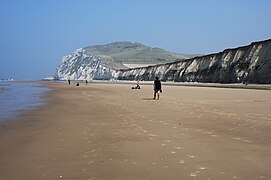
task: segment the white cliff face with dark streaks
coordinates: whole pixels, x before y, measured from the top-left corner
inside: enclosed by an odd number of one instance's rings
[[[68,80],[66,79],[75,80],[89,80],[93,79],[106,80],[110,80],[112,77],[112,70],[106,66],[102,65],[101,60],[99,57],[93,56],[86,54],[84,49],[79,49],[73,52],[73,54],[66,56],[63,57],[61,62],[57,69],[55,79],[62,80]]]
[[[90,80],[94,79],[101,80],[129,80],[152,81],[154,80],[156,76],[165,81],[190,82],[223,83],[271,83],[271,40],[265,40],[267,41],[256,42],[247,46],[231,49],[227,49],[222,52],[193,58],[189,59],[179,60],[175,62],[145,67],[127,69],[120,69],[123,65],[124,60],[122,58],[128,56],[129,61],[139,58],[139,53],[140,55],[141,61],[145,61],[143,54],[146,54],[147,59],[151,58],[156,59],[158,58],[155,52],[160,53],[159,55],[172,58],[174,56],[169,56],[169,52],[165,52],[159,49],[154,51],[150,48],[146,48],[140,44],[136,44],[136,46],[131,46],[131,44],[123,43],[115,43],[99,47],[94,46],[89,48],[79,49],[72,54],[64,57],[63,58],[57,70],[55,79],[64,80],[70,79],[73,80]],[[111,49],[110,54],[103,55],[103,51],[107,52]],[[91,52],[95,53],[99,55],[92,55]],[[127,49],[129,50],[127,54]]]
[[[233,49],[227,49],[222,52],[180,61],[176,62],[142,68],[138,68],[126,70],[119,70],[114,73],[113,78],[120,80],[141,80],[150,81],[154,80],[156,76],[165,81],[191,82],[226,83],[271,83],[271,40],[265,40],[267,41],[257,42],[250,45]]]
[[[103,45],[97,45],[91,46],[76,50],[73,54],[63,57],[61,62],[57,69],[56,73],[55,78],[61,80],[65,80],[69,79],[74,80],[90,80],[94,79],[103,80],[109,80],[113,78],[117,69],[127,69],[131,65],[135,66],[133,67],[146,66],[152,64],[164,63],[169,62],[173,62],[179,59],[185,59],[190,58],[195,56],[191,55],[187,55],[172,53],[159,48],[154,48],[143,45],[139,43],[126,41],[119,42],[114,42],[109,44]]]

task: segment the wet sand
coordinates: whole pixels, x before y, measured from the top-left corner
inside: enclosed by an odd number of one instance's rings
[[[57,88],[49,92],[44,98],[48,101],[46,105],[22,115],[15,121],[11,123],[1,123],[0,130],[0,179],[10,180],[53,179],[78,179],[82,180],[99,179],[155,179],[194,179],[217,180],[242,179],[246,180],[265,179],[271,179],[271,91],[267,90],[240,89],[201,87],[173,86],[164,86],[160,101],[152,99],[152,85],[143,85],[141,90],[132,90],[131,85],[119,84],[90,84],[77,87],[63,83],[50,83],[46,86]]]

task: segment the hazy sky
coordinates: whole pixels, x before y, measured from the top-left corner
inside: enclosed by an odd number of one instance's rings
[[[132,41],[155,47],[159,47],[174,52],[190,54],[205,54],[222,51],[227,48],[250,44],[251,42],[263,40],[271,38],[271,0],[0,0],[0,78],[33,79],[40,79],[49,75],[53,75],[62,57],[81,47],[98,44],[106,44],[115,41]]]

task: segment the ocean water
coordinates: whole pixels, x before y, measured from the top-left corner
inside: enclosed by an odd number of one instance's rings
[[[7,119],[13,118],[17,116],[24,110],[28,110],[33,109],[45,103],[45,101],[41,99],[41,96],[49,90],[49,89],[41,87],[39,83],[25,82],[10,82],[0,81],[0,121],[9,120]]]

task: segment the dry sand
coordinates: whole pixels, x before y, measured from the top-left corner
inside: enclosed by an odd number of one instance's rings
[[[45,97],[49,101],[46,105],[20,116],[14,123],[1,123],[0,132],[0,179],[6,180],[57,179],[74,179],[78,180],[101,179],[155,179],[191,179],[218,180],[241,179],[245,180],[266,179],[271,179],[271,91],[263,90],[231,89],[200,87],[163,86],[163,93],[160,100],[152,100],[152,85],[143,85],[141,90],[132,90],[131,85],[119,84],[91,84],[77,87],[63,83],[50,83],[46,86],[58,88],[49,92]]]

